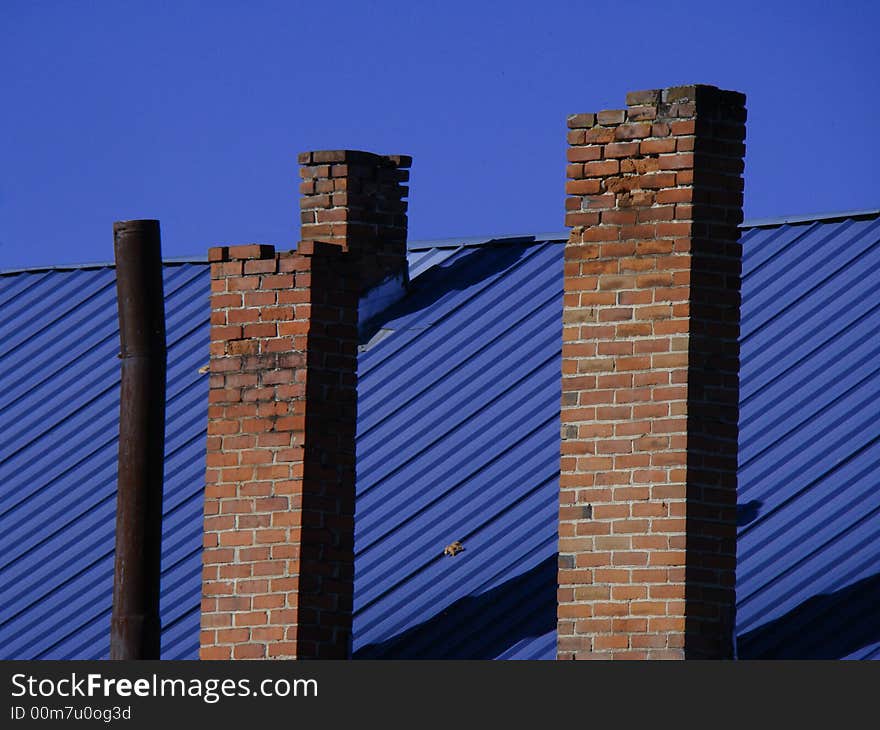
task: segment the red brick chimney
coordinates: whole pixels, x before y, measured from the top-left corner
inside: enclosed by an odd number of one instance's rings
[[[570,116],[566,223],[572,229],[566,246],[562,391],[562,441],[559,546],[558,658],[729,658],[733,652],[740,278],[741,254],[737,225],[742,219],[743,166],[746,112],[744,95],[704,85],[629,93],[626,109]]]
[[[302,166],[302,239],[296,252],[276,252],[272,246],[253,245],[213,248],[210,252],[212,287],[210,383],[205,504],[201,649],[202,659],[343,658],[350,656],[353,577],[354,473],[358,323],[375,297],[386,303],[406,286],[406,201],[409,158],[343,150],[305,153],[298,158]]]

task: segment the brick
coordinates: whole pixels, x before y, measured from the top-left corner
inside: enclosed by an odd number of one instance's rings
[[[629,639],[627,634],[620,634],[602,635],[596,636],[593,642],[593,647],[597,650],[623,648],[629,647]]]
[[[201,660],[227,660],[231,658],[232,654],[232,647],[226,646],[202,645],[199,654]]]
[[[244,274],[273,273],[277,270],[277,260],[273,257],[272,259],[262,260],[249,260],[244,262],[243,271]]]
[[[264,611],[243,612],[235,613],[233,617],[233,624],[236,626],[246,626],[263,625],[267,624],[268,614]]]
[[[658,204],[675,203],[690,203],[693,199],[693,190],[690,188],[677,188],[673,189],[657,191],[656,198]]]
[[[605,143],[613,141],[615,139],[614,128],[604,127],[594,127],[585,131],[584,140],[586,144],[599,143]]]
[[[651,105],[655,105],[660,101],[662,90],[657,89],[652,90],[638,91],[626,93],[626,102],[627,106]]]
[[[604,160],[606,161],[589,162],[584,164],[582,175],[586,177],[598,177],[607,176],[615,174],[619,171],[619,162],[616,160]]]
[[[626,110],[604,110],[596,113],[596,120],[599,125],[614,125],[623,123],[626,118]]]
[[[565,190],[567,195],[592,195],[600,192],[602,183],[598,180],[589,180],[570,180],[566,182]]]
[[[648,121],[656,118],[658,111],[655,105],[646,104],[646,105],[631,106],[627,111],[627,119],[630,121]]]
[[[631,142],[629,143],[614,143],[605,145],[604,150],[604,156],[610,158],[617,158],[630,157],[639,153],[639,142]],[[601,148],[598,154],[602,154]]]
[[[572,147],[568,149],[567,157],[570,162],[584,162],[598,160],[602,158],[602,148],[597,145],[592,146]]]
[[[567,226],[591,226],[599,223],[599,213],[593,212],[577,212],[567,214],[565,218]]]
[[[631,124],[624,124],[614,129],[614,140],[628,140],[639,139],[647,137],[651,134],[651,125],[647,123],[635,123]]]
[[[694,165],[694,155],[691,153],[683,153],[679,154],[661,155],[659,158],[659,169],[664,170],[673,170],[692,169]]]
[[[676,150],[676,139],[670,139],[662,138],[660,139],[648,139],[644,140],[639,143],[639,150],[641,154],[658,154],[671,153]]]
[[[671,134],[675,136],[683,136],[694,135],[696,130],[696,124],[694,120],[689,120],[687,121],[681,121],[673,122],[669,125]]]
[[[231,292],[236,291],[245,291],[258,289],[260,285],[260,277],[256,275],[247,275],[249,276],[231,277],[226,279],[226,290]]]
[[[574,129],[580,129],[593,127],[596,122],[596,114],[573,114],[568,117],[567,120],[568,127]]]

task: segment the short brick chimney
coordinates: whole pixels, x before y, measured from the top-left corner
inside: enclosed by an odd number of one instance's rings
[[[303,181],[300,186],[301,198],[301,236],[304,241],[324,241],[334,243],[358,256],[360,296],[359,323],[362,327],[374,315],[404,294],[408,283],[408,267],[406,257],[407,221],[406,185],[411,158],[407,156],[380,156],[366,152],[343,150],[308,152],[298,155]]]
[[[406,286],[406,201],[409,158],[381,156],[359,151],[321,151],[302,154],[302,239],[296,252],[276,252],[272,246],[255,245],[212,248],[209,254],[212,280],[210,382],[205,503],[201,659],[345,658],[350,655],[353,582],[353,521],[355,488],[356,372],[359,317],[374,291],[387,301]]]
[[[558,658],[726,658],[732,655],[734,615],[735,535],[741,251],[737,226],[742,220],[743,165],[746,111],[744,95],[707,86],[687,86],[628,94],[626,109],[570,116],[566,224],[572,228],[566,247],[562,389],[562,437],[559,548]]]

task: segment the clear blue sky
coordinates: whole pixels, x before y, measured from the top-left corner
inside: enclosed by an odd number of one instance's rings
[[[562,230],[566,115],[623,106],[626,91],[697,82],[743,91],[748,97],[746,217],[760,217],[880,207],[880,43],[877,38],[880,2],[855,0],[837,2],[552,2],[447,2],[309,1],[168,2],[0,0],[0,75],[4,102],[0,119],[0,268],[112,260],[112,222],[128,218],[160,218],[165,256],[199,255],[219,243],[263,242],[289,248],[297,242],[297,152],[308,149],[353,148],[414,155],[410,202],[410,239]]]

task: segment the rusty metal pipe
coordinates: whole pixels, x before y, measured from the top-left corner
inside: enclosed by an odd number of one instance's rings
[[[114,580],[110,659],[158,659],[160,654],[159,596],[165,416],[166,351],[164,303],[159,221],[154,220],[133,220],[113,223],[121,351],[120,419]]]

